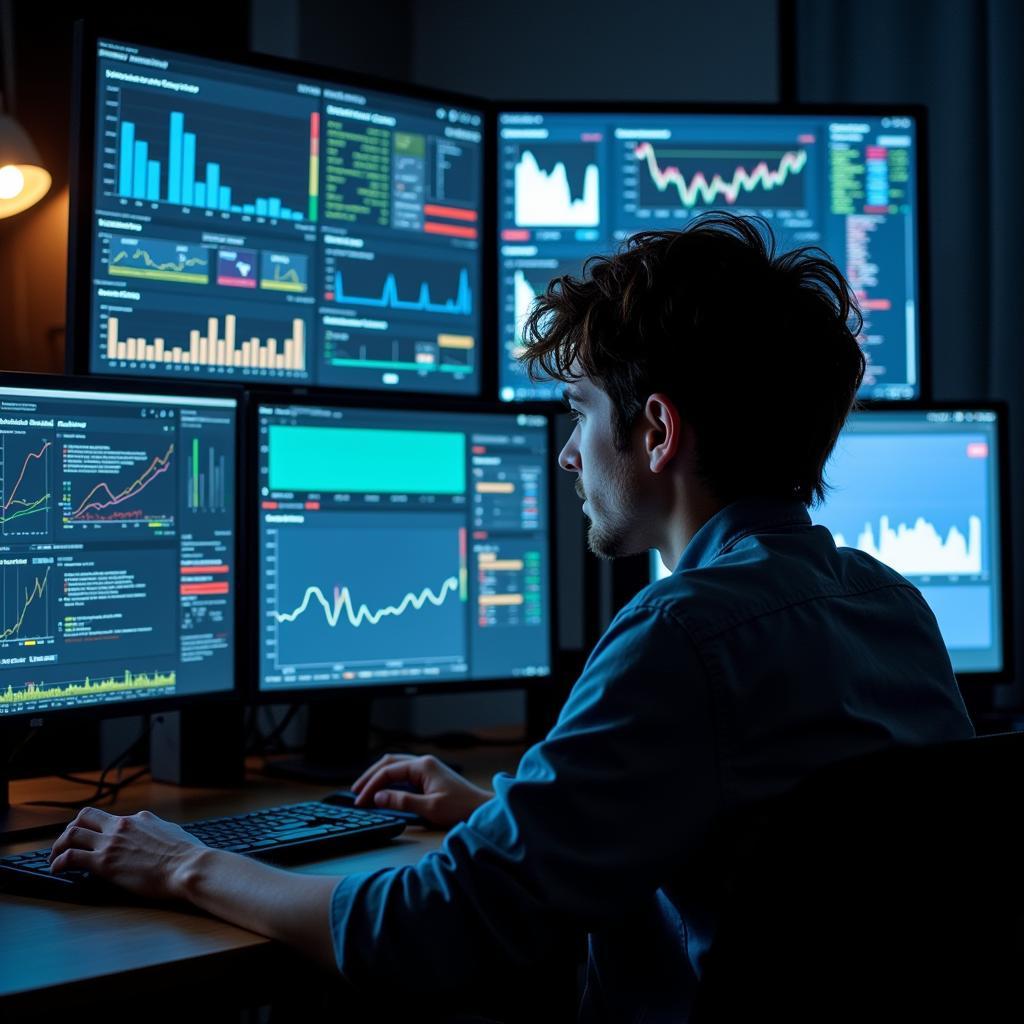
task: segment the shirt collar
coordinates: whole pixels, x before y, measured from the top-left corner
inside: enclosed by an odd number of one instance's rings
[[[685,549],[675,571],[704,567],[711,563],[745,537],[758,532],[767,532],[780,527],[810,525],[811,520],[806,507],[801,501],[773,498],[751,498],[735,501],[718,511],[695,534]]]

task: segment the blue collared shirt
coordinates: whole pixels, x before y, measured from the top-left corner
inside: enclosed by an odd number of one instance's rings
[[[821,765],[891,746],[966,738],[974,734],[933,614],[915,587],[861,551],[836,547],[828,529],[813,525],[802,503],[747,499],[721,509],[692,539],[672,576],[646,587],[618,614],[593,651],[550,734],[524,754],[515,775],[494,776],[494,797],[448,834],[442,846],[414,865],[345,877],[333,893],[331,918],[338,968],[354,984],[428,994],[459,991],[496,967],[542,962],[573,934],[589,934],[589,960],[580,1020],[685,1021],[715,927],[720,879],[708,844],[717,824],[757,801],[777,796]]]

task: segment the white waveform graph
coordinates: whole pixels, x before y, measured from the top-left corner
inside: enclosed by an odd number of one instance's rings
[[[293,622],[307,611],[311,602],[315,600],[321,607],[328,625],[332,628],[336,627],[344,613],[350,625],[357,628],[365,622],[374,626],[387,617],[403,615],[409,608],[420,610],[428,603],[439,608],[451,593],[458,592],[460,586],[458,577],[453,576],[444,580],[437,594],[428,587],[417,593],[407,593],[397,605],[386,606],[375,611],[363,603],[356,608],[349,588],[334,586],[333,602],[329,602],[319,587],[314,584],[308,587],[300,604],[291,612],[271,612],[277,623]]]
[[[513,290],[514,294],[514,311],[516,327],[514,357],[517,358],[521,355],[523,346],[525,325],[533,304],[536,294],[532,286],[523,271],[517,269],[514,274]]]
[[[979,516],[969,515],[967,537],[955,526],[950,528],[944,539],[933,524],[919,516],[911,527],[901,522],[894,530],[887,515],[879,518],[877,542],[872,524],[867,522],[857,538],[856,547],[878,559],[903,575],[979,575],[982,571],[982,522]],[[840,533],[834,533],[836,546],[848,546],[845,537]]]
[[[541,168],[533,153],[527,150],[522,153],[514,173],[515,207],[515,222],[519,227],[553,226],[597,227],[600,222],[599,191],[599,169],[596,163],[588,164],[584,172],[582,196],[573,200],[566,166],[560,160],[549,173]]]

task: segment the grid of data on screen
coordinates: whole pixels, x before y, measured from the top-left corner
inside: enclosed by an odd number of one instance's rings
[[[478,111],[107,41],[99,44],[92,219],[90,368],[96,372],[473,394],[479,393],[482,118]]]
[[[230,689],[234,679],[233,601],[235,564],[234,511],[236,402],[230,399],[127,395],[0,387],[0,714],[32,713],[78,706],[193,695]]]
[[[540,416],[368,410],[266,404],[259,409],[259,498],[261,687],[264,691],[541,676],[550,673],[547,422]]]
[[[710,209],[763,216],[785,249],[812,244],[824,248],[846,274],[866,319],[861,340],[869,362],[861,397],[902,400],[920,395],[915,173],[915,121],[905,116],[627,114],[506,112],[499,116],[499,390],[503,401],[558,398],[559,388],[551,382],[532,382],[518,364],[524,319],[533,300],[555,276],[578,273],[589,255],[609,252],[638,230],[681,227]]]

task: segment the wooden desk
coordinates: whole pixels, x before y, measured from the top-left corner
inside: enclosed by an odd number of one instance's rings
[[[191,910],[122,906],[87,906],[0,894],[0,1019],[11,1022],[20,1016],[71,1007],[103,1006],[105,1014],[112,1004],[140,993],[165,993],[179,998],[198,989],[205,1001],[214,978],[229,1002],[232,983],[243,987],[250,1006],[254,994],[274,991],[265,984],[283,978],[294,984],[295,971],[313,971],[285,948],[263,937]],[[101,805],[115,813],[131,813],[146,808],[178,822],[321,797],[329,787],[262,777],[251,769],[242,789],[181,788],[146,781],[127,787],[115,805]],[[413,863],[440,844],[445,833],[411,828],[386,846],[294,868],[305,873],[342,875]],[[522,749],[510,746],[461,751],[456,755],[472,781],[488,787],[495,772],[514,770]],[[81,799],[84,788],[53,778],[11,783],[11,802],[38,799],[60,800]],[[46,846],[38,840],[0,846],[0,854]],[[149,1015],[140,1008],[139,1020]]]

